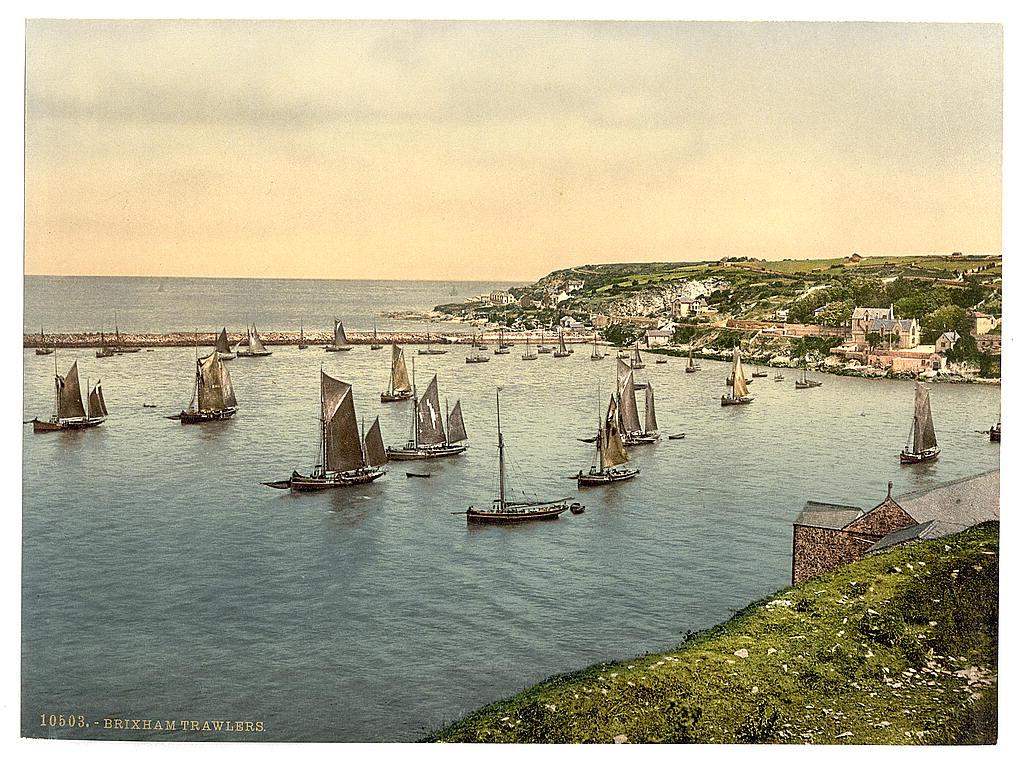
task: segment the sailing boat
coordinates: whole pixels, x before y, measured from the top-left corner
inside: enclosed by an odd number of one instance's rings
[[[383,444],[378,416],[364,438],[360,436],[353,400],[352,385],[329,376],[321,370],[321,392],[320,435],[317,461],[310,475],[304,475],[295,470],[287,480],[261,483],[279,489],[290,489],[298,491],[311,491],[365,484],[374,481],[387,473],[383,467],[389,461]]]
[[[729,388],[729,393],[721,397],[721,406],[747,404],[753,401],[753,397],[748,396],[748,391],[746,385],[749,381],[745,379],[738,346],[734,348],[732,373],[726,383]]]
[[[473,351],[470,356],[466,356],[466,363],[480,363],[489,362],[490,357],[482,353],[478,345],[477,338],[474,334],[472,344]]]
[[[445,354],[448,350],[440,349],[434,349],[431,344],[431,337],[428,332],[427,339],[427,345],[426,349],[420,349],[416,352],[421,355],[428,355]]]
[[[545,354],[552,353],[552,348],[544,345],[545,342],[543,329],[542,328],[540,343],[537,348],[538,353]]]
[[[752,374],[752,378],[763,378],[768,376],[768,372],[761,369],[759,364]]]
[[[401,448],[387,447],[387,456],[392,460],[412,460],[454,456],[465,451],[468,446],[456,443],[464,442],[467,438],[459,400],[450,413],[447,434],[443,423],[438,391],[437,377],[435,374],[422,399],[415,399],[415,383],[413,387],[414,398],[412,438]]]
[[[990,441],[995,442],[1001,442],[1001,416],[994,425],[990,428],[989,432]]]
[[[531,339],[528,335],[526,345],[526,351],[520,356],[524,360],[537,360],[537,352],[533,350]]]
[[[116,318],[116,311],[115,313],[115,339],[114,350],[116,354],[129,353],[136,353],[141,351],[141,348],[137,347],[122,346],[120,341],[119,330]]]
[[[699,364],[695,364],[692,353],[692,344],[689,350],[688,364],[684,371],[687,373],[693,373],[701,370],[701,366]]]
[[[83,405],[77,362],[73,363],[66,376],[62,377],[56,374],[56,357],[55,359],[55,412],[50,421],[41,421],[35,418],[31,421],[34,433],[94,427],[102,423],[108,414],[104,401],[100,380],[88,393],[88,409]]]
[[[352,347],[349,343],[341,320],[334,317],[334,342],[325,346],[324,350],[329,352],[350,351]]]
[[[304,350],[309,348],[308,344],[306,344],[303,333],[303,327],[300,321],[300,331],[298,347],[299,350]]]
[[[621,361],[617,361],[618,372],[617,407],[621,437],[625,445],[650,444],[659,439],[654,411],[653,389],[649,383],[644,386],[636,386],[632,368]],[[642,428],[634,392],[642,388],[647,390],[645,414],[647,422]]]
[[[255,325],[247,328],[247,336],[243,338],[235,348],[235,352],[238,357],[262,357],[271,355],[273,353],[265,348],[259,336]]]
[[[605,353],[599,350],[597,342],[597,336],[596,331],[593,338],[593,350],[590,359],[593,361],[597,361],[601,360],[605,357]]]
[[[236,358],[236,353],[231,350],[226,331],[226,327],[224,327],[218,336],[215,343],[215,349],[220,360],[230,360]]]
[[[195,372],[195,380],[192,397],[187,410],[182,410],[179,414],[166,417],[172,420],[178,420],[183,424],[189,424],[230,419],[238,410],[237,404],[227,367],[219,358],[219,353],[215,351],[208,356],[196,359]]]
[[[101,328],[101,341],[100,348],[96,350],[96,358],[104,358],[114,356],[117,352],[107,344],[103,330]]]
[[[503,328],[499,328],[499,338],[497,347],[494,351],[494,354],[509,354],[510,352],[511,344],[505,343],[503,332]]]
[[[783,381],[785,377],[784,376],[784,375],[780,372],[774,376],[774,380],[775,382],[779,382]]]
[[[378,342],[376,323],[374,321],[373,328],[373,339],[371,345],[371,350],[379,350],[383,348],[383,345]]]
[[[392,363],[388,390],[380,395],[381,402],[392,402],[405,400],[412,397],[413,393],[404,357],[404,351],[398,346],[392,343]]]
[[[553,355],[556,358],[564,358],[571,355],[571,351],[568,350],[565,343],[563,334],[559,331],[558,342],[559,340],[558,348]]]
[[[48,355],[54,353],[54,348],[45,346],[45,336],[41,327],[40,336],[40,341],[42,346],[35,348],[35,355]]]
[[[487,523],[512,523],[546,519],[554,519],[570,507],[566,502],[572,498],[565,498],[552,501],[507,501],[506,496],[506,473],[504,459],[505,447],[500,422],[500,386],[496,392],[498,455],[499,498],[493,501],[490,507],[481,507],[470,506],[465,513],[468,522]]]
[[[803,367],[801,371],[800,377],[795,383],[795,389],[807,389],[817,387],[822,385],[822,381],[813,380],[807,378],[807,369],[806,356],[803,361]]]
[[[900,463],[917,463],[928,462],[936,460],[940,452],[936,440],[930,407],[930,399],[928,389],[916,382],[915,391],[915,411],[908,443],[900,455]]]
[[[613,394],[610,400],[607,412],[603,421],[599,423],[599,429],[596,449],[597,460],[587,473],[580,471],[577,476],[578,486],[583,487],[627,480],[636,477],[640,472],[640,468],[615,468],[630,460],[620,433],[619,424],[620,420],[616,398]]]
[[[633,354],[633,357],[630,365],[632,369],[636,370],[645,368],[645,364],[643,363],[640,355],[639,340],[637,340]]]

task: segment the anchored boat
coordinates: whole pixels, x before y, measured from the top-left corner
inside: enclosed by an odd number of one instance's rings
[[[269,356],[273,353],[266,349],[259,336],[255,324],[247,328],[247,335],[236,346],[234,350],[238,357],[264,357]]]
[[[526,351],[520,356],[524,360],[536,360],[538,357],[537,352],[533,350],[532,343],[529,336],[526,343]]]
[[[371,350],[379,350],[383,348],[383,345],[378,342],[376,323],[374,321],[373,330],[373,334],[371,346],[370,345]]]
[[[801,371],[800,376],[795,383],[795,388],[799,390],[817,387],[822,385],[823,382],[807,378],[807,372],[806,357],[803,362],[803,367]]]
[[[618,375],[617,408],[619,420],[619,427],[623,443],[628,445],[651,444],[659,439],[655,411],[653,388],[650,383],[639,387],[635,382],[632,368],[621,361],[617,361]],[[641,426],[635,395],[637,388],[646,389],[645,414],[645,424]]]
[[[300,331],[298,347],[299,350],[304,350],[309,348],[308,344],[306,344],[303,333],[303,328],[300,322]]]
[[[564,340],[564,336],[560,331],[558,341],[558,349],[553,352],[553,357],[558,358],[562,358],[569,357],[572,352],[567,347]]]
[[[692,344],[689,350],[689,354],[688,363],[685,369],[685,373],[693,373],[701,370],[700,364],[695,364],[692,353]]]
[[[636,370],[645,368],[645,364],[642,360],[640,354],[639,342],[637,339],[630,365],[632,369]]]
[[[55,360],[55,412],[50,421],[42,421],[35,418],[31,421],[34,433],[54,431],[82,429],[97,426],[103,422],[108,414],[104,400],[100,380],[88,393],[88,410],[83,402],[77,365],[77,361],[73,363],[66,376],[62,377],[56,374],[56,358]]]
[[[596,451],[597,457],[596,463],[590,467],[589,472],[585,473],[581,470],[577,476],[578,486],[582,487],[607,484],[632,479],[640,473],[640,468],[617,468],[630,460],[621,437],[617,402],[614,394],[610,399],[609,405],[603,421],[599,423],[599,427]]]
[[[940,450],[937,445],[930,407],[930,400],[929,391],[919,383],[915,385],[915,406],[912,424],[907,446],[901,451],[900,458],[901,463],[909,464],[935,461],[939,457]]]
[[[499,335],[498,344],[493,354],[509,354],[512,345],[505,342],[503,332],[503,328],[499,328]]]
[[[500,421],[500,386],[496,392],[498,454],[499,498],[494,500],[489,507],[470,506],[465,513],[468,523],[500,523],[504,524],[556,518],[569,508],[570,497],[551,501],[508,501],[506,496],[505,446]]]
[[[324,350],[328,352],[350,351],[353,347],[349,343],[341,320],[334,317],[334,339],[332,343],[325,346]]]
[[[300,491],[315,491],[366,484],[386,474],[384,467],[388,460],[381,435],[378,417],[364,437],[360,436],[354,405],[351,384],[333,378],[321,371],[321,424],[318,460],[309,476],[294,471],[287,480],[261,483],[270,487]]]
[[[412,397],[413,393],[404,356],[404,350],[392,343],[392,363],[388,390],[380,395],[381,402],[392,402],[406,400]]]
[[[412,438],[401,448],[388,447],[386,452],[389,460],[415,460],[454,456],[466,451],[467,445],[459,444],[467,439],[461,408],[461,402],[457,401],[449,416],[447,431],[443,422],[438,390],[437,376],[435,374],[422,398],[417,400],[415,396],[415,383],[413,387],[414,397]]]
[[[195,370],[195,381],[192,396],[188,408],[173,416],[167,416],[172,420],[178,420],[183,424],[203,423],[230,419],[238,410],[237,404],[227,367],[221,360],[218,352],[215,351],[208,356],[196,359]]]
[[[721,406],[747,404],[753,401],[753,397],[749,396],[746,384],[750,382],[745,379],[738,346],[734,348],[732,373],[727,382],[728,392],[721,397]]]
[[[225,327],[218,336],[215,344],[215,348],[218,358],[222,360],[230,360],[236,358],[236,353],[231,350],[227,336]]]
[[[597,336],[595,331],[593,342],[593,350],[590,359],[593,361],[599,361],[604,359],[605,355],[603,352],[599,351],[597,343]]]
[[[39,347],[34,350],[36,355],[48,355],[54,353],[54,347],[47,347],[45,344],[45,336],[41,327],[40,336],[40,340],[43,345]]]
[[[489,362],[490,358],[488,355],[484,354],[482,349],[478,343],[477,336],[474,335],[472,342],[472,353],[466,357],[466,364]]]

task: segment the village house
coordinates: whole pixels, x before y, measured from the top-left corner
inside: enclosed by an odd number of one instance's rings
[[[968,319],[972,321],[974,325],[973,333],[980,335],[988,333],[998,325],[1000,321],[992,315],[973,311],[967,313]]]
[[[566,283],[565,289],[568,293],[572,293],[584,289],[584,284],[583,280],[576,280],[571,280]]]
[[[982,522],[999,519],[999,470],[945,483],[893,498],[891,481],[886,498],[880,504],[866,512],[858,507],[808,501],[793,525],[792,583],[796,584],[883,550],[915,540],[931,539],[955,533]]]
[[[851,335],[853,343],[863,346],[867,344],[866,337],[870,331],[869,326],[874,320],[895,320],[893,306],[888,308],[856,307],[852,313],[851,324]]]
[[[489,294],[488,298],[490,303],[501,306],[516,303],[516,298],[506,291],[494,291]]]
[[[665,330],[646,330],[644,336],[647,348],[651,348],[657,346],[664,346],[670,343],[671,337],[671,333]]]
[[[982,334],[972,333],[971,335],[975,340],[978,350],[987,353],[997,355],[1001,355],[1001,334]]]
[[[945,354],[953,347],[960,338],[960,334],[955,331],[946,331],[939,336],[935,344],[935,349],[936,353]]]
[[[672,300],[670,304],[671,315],[675,318],[683,318],[692,315],[709,313],[709,307],[705,299],[699,296],[695,297],[683,296]]]
[[[586,328],[585,323],[581,322],[570,316],[567,315],[562,317],[559,323],[560,327],[567,330],[578,330]]]

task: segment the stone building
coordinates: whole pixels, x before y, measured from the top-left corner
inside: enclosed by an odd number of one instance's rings
[[[937,338],[935,345],[935,349],[936,353],[945,354],[953,347],[960,338],[959,332],[953,331],[946,331]]]
[[[508,305],[516,303],[516,298],[506,291],[495,291],[489,294],[489,300],[492,304],[499,305]]]
[[[797,583],[861,559],[874,552],[910,541],[939,537],[961,531],[976,524],[999,518],[999,470],[949,482],[893,498],[891,482],[887,496],[879,505],[866,512],[858,507],[808,501],[793,525],[792,582]]]

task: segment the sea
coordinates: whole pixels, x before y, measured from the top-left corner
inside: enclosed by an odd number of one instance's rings
[[[594,446],[587,443],[615,385],[615,356],[592,362],[588,345],[567,358],[523,361],[519,350],[468,366],[464,347],[428,357],[405,348],[421,388],[436,374],[443,403],[462,405],[471,447],[457,458],[389,464],[387,476],[370,485],[304,495],[260,485],[312,468],[318,448],[319,370],[353,384],[357,416],[367,427],[379,416],[386,444],[403,444],[412,430],[411,402],[383,403],[391,352],[360,346],[341,354],[284,345],[265,358],[240,358],[227,363],[241,410],[232,421],[188,426],[164,418],[189,404],[196,350],[170,347],[98,360],[90,350],[57,350],[56,359],[24,350],[24,421],[52,413],[54,369],[63,374],[76,359],[84,382],[101,380],[110,416],[102,426],[79,432],[36,434],[23,425],[22,735],[33,737],[93,739],[376,742],[415,741],[470,711],[562,672],[675,647],[686,635],[726,620],[749,603],[789,585],[792,523],[807,500],[872,507],[883,500],[890,480],[896,495],[998,468],[1000,447],[982,434],[999,415],[999,386],[937,384],[929,388],[941,458],[931,465],[900,465],[913,413],[914,383],[821,375],[822,387],[796,391],[794,369],[753,380],[749,406],[720,407],[728,363],[704,360],[700,373],[686,374],[682,357],[658,365],[651,353],[636,377],[654,388],[660,432],[686,436],[629,449],[638,479],[602,488],[578,489],[572,475],[594,463]],[[451,299],[452,283],[27,278],[25,332],[95,330],[117,310],[121,331],[156,332],[257,324],[268,331],[329,326],[336,314],[353,330],[369,329],[378,311],[427,309]],[[586,512],[517,526],[469,526],[460,512],[497,496],[496,403],[499,396],[513,498],[575,498]],[[260,722],[252,731],[180,730],[182,721]],[[115,729],[104,724],[115,719],[179,721],[177,730]],[[454,283],[460,297],[507,285]],[[84,726],[51,726],[51,714],[72,717]],[[402,328],[377,316],[379,329]]]

